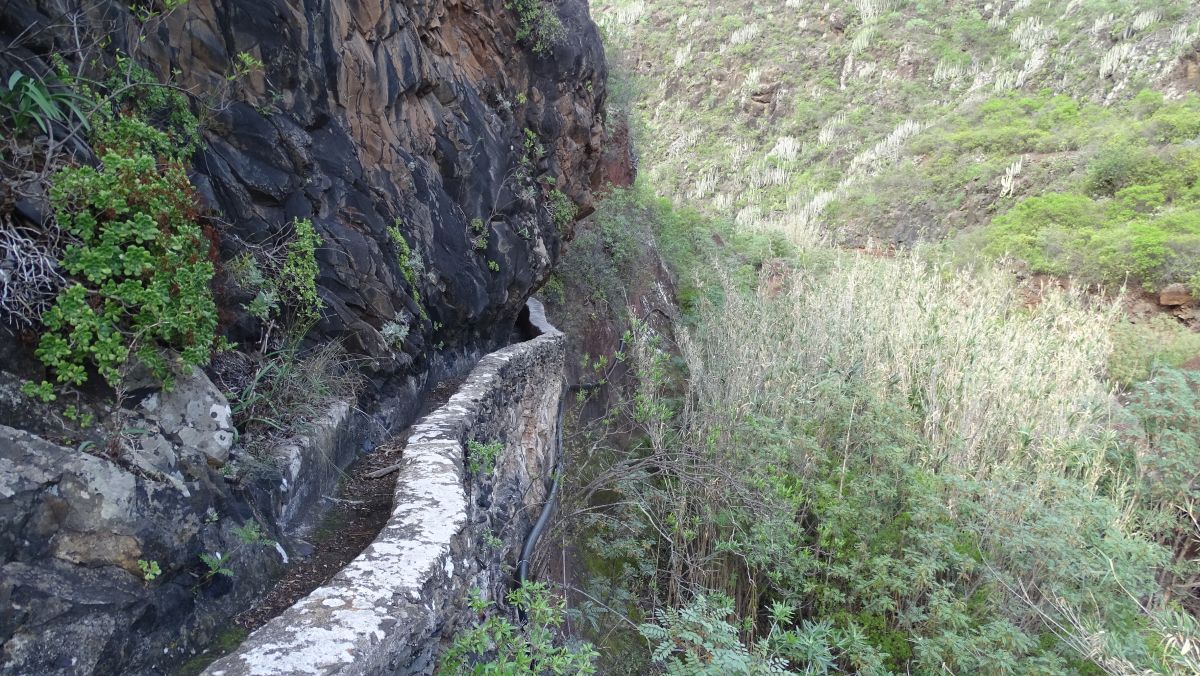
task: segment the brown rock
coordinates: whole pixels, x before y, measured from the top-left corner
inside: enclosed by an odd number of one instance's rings
[[[53,539],[53,556],[74,563],[88,565],[116,565],[135,575],[141,575],[137,563],[138,558],[143,554],[137,539],[127,535],[94,532],[90,533],[62,532]]]
[[[1181,283],[1175,283],[1167,286],[1160,291],[1158,301],[1160,305],[1167,306],[1179,306],[1191,304],[1193,300],[1190,295],[1185,285]]]

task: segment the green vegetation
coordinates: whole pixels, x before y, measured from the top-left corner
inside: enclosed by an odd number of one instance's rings
[[[24,131],[32,122],[44,133],[49,133],[51,123],[68,121],[73,115],[86,130],[88,122],[80,107],[83,102],[78,94],[16,70],[10,75],[0,91],[0,110],[12,129],[18,134]]]
[[[528,617],[525,622],[517,625],[502,615],[490,614],[475,626],[462,631],[455,635],[449,648],[442,653],[439,673],[454,675],[471,674],[494,674],[499,675],[540,674],[570,675],[595,673],[594,661],[597,655],[590,645],[556,645],[555,640],[558,628],[564,621],[563,604],[552,597],[544,583],[527,583],[509,593],[507,601],[516,611]],[[491,604],[476,590],[468,602],[477,616],[487,613]]]
[[[469,472],[477,476],[493,474],[496,460],[504,448],[503,442],[497,441],[484,443],[472,439],[468,444],[467,458]]]
[[[625,404],[585,438],[603,450],[581,458],[572,495],[605,495],[604,510],[577,506],[595,576],[589,593],[626,614],[693,606],[697,589],[730,597],[735,632],[692,612],[684,620],[708,625],[695,642],[732,651],[721,659],[782,659],[793,670],[895,671],[977,673],[1005,665],[1063,674],[1092,665],[1107,671],[1160,670],[1187,655],[1158,647],[1179,629],[1159,591],[1165,573],[1179,589],[1197,578],[1181,543],[1195,538],[1177,515],[1197,477],[1194,441],[1180,448],[1195,422],[1167,411],[1194,410],[1195,391],[1168,380],[1135,395],[1156,413],[1137,413],[1140,421],[1109,427],[1109,388],[1097,377],[1109,355],[1102,327],[1113,319],[1065,293],[1049,294],[1034,313],[1013,313],[1018,300],[1002,274],[941,271],[910,257],[900,264],[840,255],[827,266],[788,274],[779,291],[743,291],[727,285],[720,307],[702,301],[695,326],[681,343],[685,378],[661,338],[637,324],[627,353],[639,383]],[[681,652],[654,655],[678,668],[708,654],[669,637],[682,619],[656,611],[661,630],[646,635]],[[779,626],[754,619],[780,603],[796,612]],[[1147,446],[1175,462],[1171,475],[1147,460]]]
[[[482,219],[478,218],[473,218],[470,223],[470,228],[474,235],[472,242],[476,251],[483,251],[487,249],[489,238],[489,229]]]
[[[242,437],[242,443],[253,456],[264,457],[275,443],[302,429],[304,424],[325,414],[332,403],[352,397],[361,385],[361,378],[342,346],[335,342],[328,342],[307,351],[300,350],[298,338],[291,340],[278,349],[242,359],[218,383],[227,394],[231,405],[234,424]]]
[[[203,581],[207,582],[217,575],[232,577],[236,574],[227,564],[231,558],[231,554],[223,554],[219,552],[210,553],[204,552],[198,556],[205,565],[207,569]]]
[[[226,347],[217,335],[217,310],[210,287],[214,272],[216,233],[200,211],[186,165],[199,143],[198,122],[184,93],[160,81],[125,54],[116,53],[103,81],[91,81],[72,71],[64,58],[54,58],[55,75],[36,78],[15,71],[0,94],[0,108],[18,140],[33,122],[46,137],[45,146],[10,143],[4,160],[31,169],[20,176],[26,188],[44,192],[56,218],[31,246],[32,260],[10,284],[3,305],[21,324],[40,329],[37,353],[53,379],[24,385],[25,393],[50,402],[65,390],[80,387],[96,373],[121,396],[126,375],[139,365],[171,387],[174,361],[185,368],[207,364],[213,352]],[[77,134],[98,151],[94,166],[67,160],[65,146]],[[83,426],[90,422],[70,407],[63,414]]]
[[[308,324],[320,318],[320,313],[323,303],[316,291],[316,281],[319,271],[314,251],[322,245],[322,240],[316,233],[310,220],[297,218],[293,223],[293,236],[286,246],[286,254],[278,278],[277,287],[282,301],[293,309],[295,323],[303,325]]]
[[[237,626],[232,626],[220,632],[211,644],[200,654],[190,659],[180,666],[174,676],[200,676],[206,668],[220,657],[230,653],[243,643],[249,635],[247,630]]]
[[[136,117],[124,115],[96,121],[94,128],[95,142],[105,149],[98,167],[82,166],[64,168],[55,175],[50,195],[58,224],[74,241],[65,248],[61,264],[72,280],[41,319],[45,328],[36,354],[54,373],[57,384],[83,385],[91,365],[112,385],[118,387],[133,355],[167,383],[171,378],[163,348],[179,349],[182,363],[191,366],[207,363],[216,344],[217,312],[209,285],[213,276],[212,245],[199,223],[194,190],[188,178],[180,148],[165,134]]]
[[[518,21],[517,39],[525,44],[538,56],[547,56],[557,44],[561,43],[566,38],[566,30],[558,16],[552,3],[547,0],[509,0],[505,2],[505,8],[515,13]]]
[[[419,253],[413,251],[401,231],[402,222],[398,218],[394,225],[388,228],[388,235],[390,240],[396,248],[396,261],[422,316],[427,316],[423,305],[419,288],[419,282],[424,273],[424,263]]]
[[[1117,287],[1129,279],[1153,291],[1175,282],[1186,283],[1200,271],[1200,151],[1185,143],[1200,134],[1200,97],[1193,95],[1170,105],[1163,105],[1160,97],[1140,96],[1129,106],[1142,113],[1142,117],[1120,117],[1124,132],[1101,147],[1086,167],[1086,178],[1071,191],[1053,192],[1020,200],[1010,211],[997,216],[988,228],[985,252],[995,255],[1011,254],[1028,262],[1033,270],[1062,276],[1071,275]],[[1074,124],[1079,131],[1095,133],[1086,125]],[[1060,106],[1078,110],[1069,100]],[[1063,139],[1056,127],[1052,138]]]
[[[152,581],[161,575],[161,568],[156,560],[150,560],[138,559],[138,565],[139,569],[142,573],[144,581],[148,582]]]
[[[1168,315],[1157,315],[1135,323],[1125,320],[1112,327],[1113,352],[1108,363],[1108,372],[1113,380],[1125,386],[1129,386],[1148,379],[1156,366],[1178,367],[1200,354],[1200,332],[1192,331]]]
[[[548,195],[546,207],[550,214],[551,218],[559,232],[565,232],[575,220],[578,210],[574,203],[561,191],[554,189]]]
[[[832,240],[863,247],[873,240],[906,242],[966,237],[956,248],[977,249],[983,238],[990,256],[1011,254],[1052,275],[1061,271],[1115,289],[1127,280],[1156,289],[1169,282],[1188,282],[1196,273],[1195,140],[1200,124],[1200,98],[1182,85],[1173,101],[1146,87],[1163,81],[1148,61],[1169,62],[1185,54],[1200,33],[1200,13],[1190,4],[1168,0],[1142,5],[1103,3],[1075,5],[1068,11],[1035,2],[982,9],[969,3],[797,2],[778,9],[686,0],[650,5],[629,0],[603,0],[595,7],[620,78],[641,96],[630,102],[644,172],[660,193],[753,230],[775,230],[802,244]],[[1047,195],[1092,200],[1092,209],[1069,214],[1090,220],[1046,225],[1036,203],[1005,221],[1012,206]],[[1107,157],[1135,163],[1139,154],[1156,159],[1151,172],[1125,176],[1123,185],[1103,187],[1087,175],[1102,171]],[[636,75],[619,72],[624,59],[637,60]],[[1126,56],[1135,53],[1155,56],[1147,61]]]
[[[259,522],[251,520],[244,523],[240,526],[232,529],[233,534],[237,537],[242,544],[253,546],[264,546],[273,547],[276,543],[265,535]]]
[[[604,0],[593,5],[628,95],[643,184],[611,195],[580,225],[560,272],[565,297],[582,298],[585,317],[631,327],[619,355],[586,355],[586,380],[618,403],[600,419],[574,427],[563,515],[587,568],[577,613],[599,619],[574,630],[603,646],[602,671],[638,673],[1191,673],[1200,670],[1195,567],[1199,380],[1185,368],[1200,352],[1189,309],[1169,312],[1117,293],[1200,283],[1200,100],[1171,68],[1200,38],[1200,10],[1188,3],[997,3],[790,2],[771,7],[725,2]],[[685,317],[662,334],[641,320],[654,242],[671,270]]]

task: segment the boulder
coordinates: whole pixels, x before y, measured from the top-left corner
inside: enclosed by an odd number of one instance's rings
[[[1192,304],[1193,300],[1185,285],[1181,283],[1173,283],[1163,288],[1159,293],[1158,303],[1163,306],[1180,306]]]

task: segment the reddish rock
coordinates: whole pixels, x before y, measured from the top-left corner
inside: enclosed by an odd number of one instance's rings
[[[1193,300],[1190,295],[1185,285],[1181,283],[1174,283],[1164,288],[1160,291],[1158,301],[1160,305],[1167,306],[1179,306],[1191,304]]]

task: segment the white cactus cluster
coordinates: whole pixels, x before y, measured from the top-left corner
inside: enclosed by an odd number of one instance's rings
[[[679,158],[685,151],[690,149],[696,142],[699,131],[693,128],[681,134],[668,146],[666,154],[669,158]]]
[[[902,147],[910,139],[925,128],[921,123],[909,119],[902,122],[886,137],[852,159],[842,178],[834,188],[818,192],[799,208],[789,200],[789,212],[780,216],[778,225],[799,241],[819,241],[823,238],[817,225],[818,218],[831,203],[844,197],[853,186],[878,173],[899,158]]]
[[[768,157],[774,156],[788,162],[795,161],[801,148],[800,142],[795,138],[791,136],[783,136],[778,139],[771,151],[768,152]]]
[[[854,4],[860,16],[865,24],[876,20],[893,8],[894,4],[893,0],[855,0]]]
[[[1020,157],[1007,167],[1004,175],[1001,179],[1001,197],[1005,197],[1013,195],[1016,187],[1016,180],[1022,171],[1024,162],[1024,157]]]
[[[751,228],[760,225],[763,219],[762,209],[756,204],[751,204],[740,209],[735,216],[734,220],[737,225],[744,228]]]
[[[861,53],[866,50],[872,40],[879,30],[878,24],[867,24],[860,29],[850,43],[850,51],[856,54]]]
[[[845,111],[839,111],[825,122],[821,127],[818,134],[818,143],[823,146],[831,144],[837,135],[847,123],[847,115]]]
[[[1111,12],[1095,19],[1089,32],[1094,42],[1107,35],[1116,19],[1115,15]]]
[[[752,23],[736,29],[730,37],[730,45],[735,46],[752,41],[762,33],[762,28],[757,24]]]
[[[768,163],[764,161],[760,161],[751,166],[749,171],[750,175],[750,183],[757,188],[762,188],[783,185],[787,183],[788,173],[784,167]]]
[[[1173,27],[1170,39],[1171,44],[1174,49],[1179,50],[1192,46],[1200,35],[1200,21],[1196,22],[1178,24]]]
[[[688,193],[688,198],[695,200],[703,199],[713,192],[717,184],[719,171],[715,168],[710,168],[703,171],[692,184],[692,188]]]
[[[867,150],[856,156],[851,162],[847,171],[848,176],[856,178],[864,178],[878,171],[897,157],[900,149],[907,140],[919,133],[924,128],[921,123],[908,119],[901,123],[886,137]]]
[[[627,0],[594,15],[597,24],[606,29],[611,30],[619,28],[627,28],[636,24],[646,14],[646,4],[644,0]]]
[[[1033,75],[1037,73],[1048,62],[1049,51],[1047,45],[1040,45],[1031,51],[1024,64],[1022,70],[1016,74],[1015,87],[1020,88],[1025,86]]]
[[[1133,32],[1140,32],[1159,22],[1162,17],[1162,12],[1158,9],[1150,9],[1141,12],[1135,16],[1131,26]]]
[[[1136,49],[1135,43],[1127,42],[1122,42],[1115,45],[1102,57],[1099,68],[1100,76],[1105,77],[1114,74],[1123,67],[1134,53]]]
[[[682,68],[691,61],[693,47],[692,43],[689,43],[684,46],[677,48],[675,52],[673,61],[676,68]]]
[[[1011,40],[1019,45],[1027,52],[1045,44],[1053,30],[1045,26],[1039,17],[1033,16],[1025,19],[1013,29],[1010,35]]]

